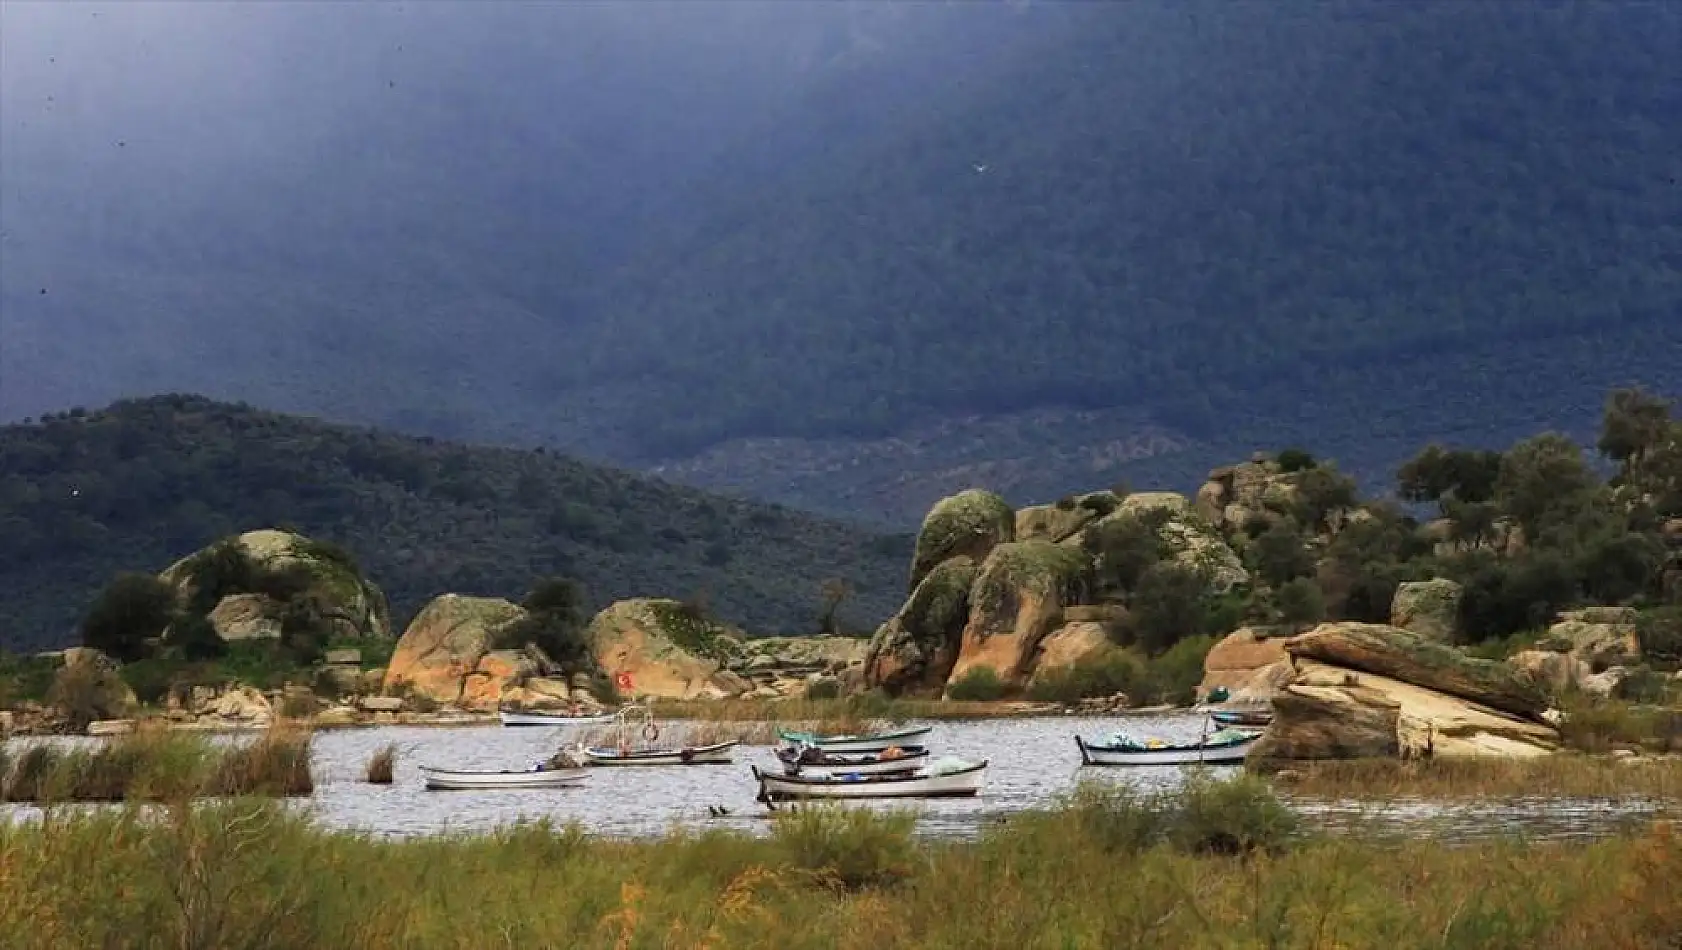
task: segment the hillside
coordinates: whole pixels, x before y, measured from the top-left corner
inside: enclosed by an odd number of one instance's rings
[[[418,20],[307,4],[268,9],[270,31],[307,58],[312,82],[221,93],[206,113],[188,85],[136,112],[121,110],[122,82],[84,91],[80,126],[46,109],[96,47],[66,44],[52,74],[11,15],[7,83],[14,98],[0,154],[9,242],[1,277],[0,418],[167,387],[443,437],[553,447],[703,486],[906,526],[937,497],[978,481],[1028,499],[1121,479],[1190,489],[1209,467],[1257,448],[1306,443],[1372,484],[1429,438],[1498,447],[1543,427],[1589,432],[1606,389],[1633,383],[1674,391],[1682,375],[1682,7],[1665,3],[1333,2],[1297,7],[1228,3],[824,5],[810,22],[791,5],[673,6],[639,20],[587,5],[513,5],[486,19],[440,3]]]
[[[715,613],[757,632],[807,632],[817,625],[822,581],[837,576],[853,582],[857,593],[842,609],[843,626],[863,630],[882,619],[903,591],[907,539],[881,536],[773,506],[733,501],[540,452],[470,447],[338,426],[185,396],[163,396],[0,430],[0,649],[46,648],[71,642],[78,617],[96,591],[118,570],[159,570],[217,537],[258,527],[285,526],[344,545],[389,595],[399,625],[430,596],[446,591],[520,598],[543,575],[574,575],[598,604],[634,595],[704,596]]]

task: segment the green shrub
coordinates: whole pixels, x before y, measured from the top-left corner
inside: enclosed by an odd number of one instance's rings
[[[1648,659],[1666,662],[1682,662],[1682,607],[1668,606],[1645,611],[1638,616],[1636,631],[1642,654]]]
[[[1036,701],[1071,704],[1090,697],[1107,697],[1123,692],[1133,699],[1143,678],[1140,662],[1130,654],[1112,649],[1099,656],[1086,658],[1071,666],[1048,671],[1038,675],[1028,691],[1028,697]]]
[[[947,685],[947,696],[951,699],[961,701],[991,701],[1001,699],[1006,691],[1005,685],[991,667],[979,666],[973,668],[961,677]]]
[[[82,623],[81,638],[83,645],[100,650],[119,660],[128,661],[142,658],[147,651],[147,640],[161,635],[170,624],[174,611],[174,594],[169,585],[151,574],[120,573],[96,597]]]
[[[819,884],[837,889],[852,890],[890,885],[911,875],[919,858],[912,839],[916,815],[910,812],[879,813],[864,809],[818,805],[776,815],[771,839],[791,865],[811,874]]]
[[[1671,692],[1671,678],[1646,666],[1641,666],[1627,672],[1626,676],[1619,682],[1614,694],[1617,698],[1628,702],[1652,704],[1664,703],[1669,699]]]
[[[1299,577],[1283,585],[1277,592],[1277,605],[1282,623],[1296,627],[1309,626],[1324,621],[1326,614],[1324,598],[1319,585],[1311,578]]]
[[[0,708],[9,708],[23,701],[44,702],[57,666],[56,661],[30,655],[11,654],[0,650]]]
[[[209,660],[222,656],[227,650],[227,644],[216,631],[206,615],[189,613],[176,618],[169,628],[166,644],[177,651],[188,660]]]
[[[1175,801],[1175,819],[1169,827],[1168,839],[1178,848],[1189,852],[1238,854],[1259,850],[1278,850],[1299,831],[1300,817],[1276,797],[1266,780],[1244,773],[1229,779],[1217,779],[1204,769],[1188,770],[1186,779]]]
[[[841,688],[839,680],[832,678],[827,678],[816,681],[807,687],[806,698],[812,700],[828,700],[841,698]]]
[[[1308,452],[1302,449],[1293,447],[1285,449],[1278,454],[1276,461],[1281,471],[1287,473],[1297,472],[1313,468],[1317,465],[1315,458]]]
[[[89,661],[63,666],[55,676],[47,696],[47,703],[59,711],[72,729],[79,732],[94,720],[120,718],[131,711],[128,706],[128,689],[117,673]]]
[[[1204,674],[1204,660],[1217,641],[1213,635],[1202,635],[1181,640],[1161,655],[1146,662],[1141,691],[1147,701],[1164,702],[1182,706],[1194,704],[1196,689]]]
[[[119,671],[120,676],[134,693],[138,701],[144,704],[153,705],[160,703],[167,697],[179,666],[161,658],[148,658],[125,664]]]

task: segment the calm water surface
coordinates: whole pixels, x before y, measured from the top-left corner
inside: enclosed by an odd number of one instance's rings
[[[673,827],[730,827],[757,832],[768,828],[748,766],[772,768],[778,764],[769,746],[739,746],[734,765],[598,768],[577,788],[548,790],[448,792],[426,791],[418,767],[423,764],[462,769],[527,769],[577,739],[576,732],[542,727],[384,727],[320,732],[314,739],[316,791],[305,806],[326,826],[396,836],[482,831],[523,820],[578,821],[594,833],[618,836],[655,836]],[[965,835],[1020,810],[1044,806],[1083,779],[1130,784],[1145,791],[1175,787],[1185,775],[1178,767],[1082,768],[1072,735],[1121,731],[1179,739],[1195,739],[1203,725],[1199,716],[1111,718],[1057,717],[936,723],[930,739],[934,754],[989,759],[986,785],[978,798],[853,804],[848,807],[915,808],[920,812],[919,831],[932,835]],[[1495,803],[1403,801],[1380,804],[1311,800],[1293,801],[1313,826],[1334,832],[1466,840],[1515,832],[1534,838],[1597,837],[1635,826],[1658,810],[1653,803],[1625,800],[1533,799]],[[394,785],[370,786],[360,779],[369,756],[389,742],[399,747]],[[729,809],[728,818],[710,818],[708,805]],[[29,812],[13,807],[15,817]]]

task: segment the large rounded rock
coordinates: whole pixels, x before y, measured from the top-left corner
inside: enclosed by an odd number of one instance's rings
[[[416,616],[398,642],[386,672],[383,690],[388,693],[412,693],[439,703],[458,704],[463,701],[463,691],[468,675],[472,674],[504,628],[527,615],[522,607],[502,599],[445,594],[434,599]]]
[[[966,556],[980,563],[996,545],[1015,541],[1015,516],[1009,504],[992,492],[972,489],[941,499],[927,514],[918,533],[908,589],[914,590],[937,565],[953,557]]]
[[[723,661],[734,658],[733,646],[741,633],[698,614],[676,600],[634,599],[611,604],[592,620],[586,634],[598,666],[616,681],[627,675],[632,682],[628,692],[638,696],[681,699],[720,698],[731,692],[715,677],[723,669]]]
[[[921,580],[899,612],[883,624],[870,641],[865,658],[864,683],[895,696],[915,692],[940,692],[958,656],[968,615],[970,590],[978,570],[975,561],[962,556],[943,561]]]
[[[1041,642],[1030,680],[1030,684],[1056,672],[1068,669],[1104,655],[1113,649],[1112,642],[1104,625],[1096,622],[1077,622],[1065,624],[1046,635]]]
[[[1063,606],[1081,601],[1087,593],[1090,565],[1085,555],[1076,549],[1041,541],[998,544],[982,565],[971,588],[969,617],[963,632],[958,658],[949,681],[957,681],[979,667],[989,667],[1007,687],[1021,687],[1031,673],[1041,640],[1062,623]]]
[[[390,637],[389,607],[382,591],[362,575],[356,564],[341,549],[297,534],[275,530],[258,530],[220,541],[170,566],[159,577],[176,591],[177,600],[184,605],[196,600],[204,584],[211,584],[223,595],[207,609],[213,625],[226,639],[248,639],[278,636],[280,615],[294,602],[307,601],[336,637]]]
[[[1290,677],[1282,674],[1281,665],[1290,659],[1284,647],[1284,638],[1267,636],[1267,631],[1253,628],[1241,628],[1219,641],[1205,657],[1203,679],[1197,689],[1197,695],[1202,698],[1217,688],[1224,688],[1234,701],[1256,701],[1270,698]]]
[[[235,594],[223,598],[210,613],[207,618],[218,635],[225,641],[265,639],[279,639],[282,634],[282,620],[283,604],[263,594]]]
[[[1393,596],[1390,624],[1439,642],[1452,643],[1458,641],[1460,626],[1460,609],[1464,594],[1463,586],[1452,580],[1437,577],[1431,580],[1401,583]]]

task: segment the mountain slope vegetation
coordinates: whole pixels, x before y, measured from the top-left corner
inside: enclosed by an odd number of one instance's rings
[[[907,541],[769,506],[726,499],[537,451],[470,447],[338,426],[185,396],[162,396],[0,429],[0,647],[15,650],[69,645],[79,617],[98,590],[118,571],[157,571],[223,535],[278,525],[344,546],[389,596],[399,625],[428,598],[447,591],[521,598],[540,577],[563,575],[580,578],[595,603],[639,594],[698,598],[719,615],[757,632],[809,632],[821,621],[826,579],[848,580],[855,595],[841,606],[842,626],[861,630],[884,616],[902,590]]]
[[[312,80],[230,114],[279,116],[276,147],[224,154],[242,136],[190,134],[149,111],[143,131],[122,111],[61,141],[7,125],[4,195],[11,238],[1,279],[0,411],[15,416],[162,386],[445,437],[554,447],[712,487],[905,524],[939,495],[977,480],[1034,498],[1114,478],[1191,486],[1205,469],[1253,448],[1309,443],[1357,475],[1377,477],[1432,437],[1502,446],[1541,427],[1589,432],[1606,389],[1634,383],[1673,392],[1682,376],[1682,8],[1670,3],[1332,2],[1300,6],[1163,1],[1120,4],[898,4],[783,6],[670,7],[639,20],[590,5],[508,6],[482,18],[434,5],[413,21],[367,9],[323,32],[332,8],[269,11],[281,36],[333,36],[305,46]],[[1008,464],[1028,472],[1010,486],[988,479],[975,450],[1013,418]],[[8,78],[9,88],[45,101],[53,82]],[[104,182],[112,200],[91,203],[80,181]]]

